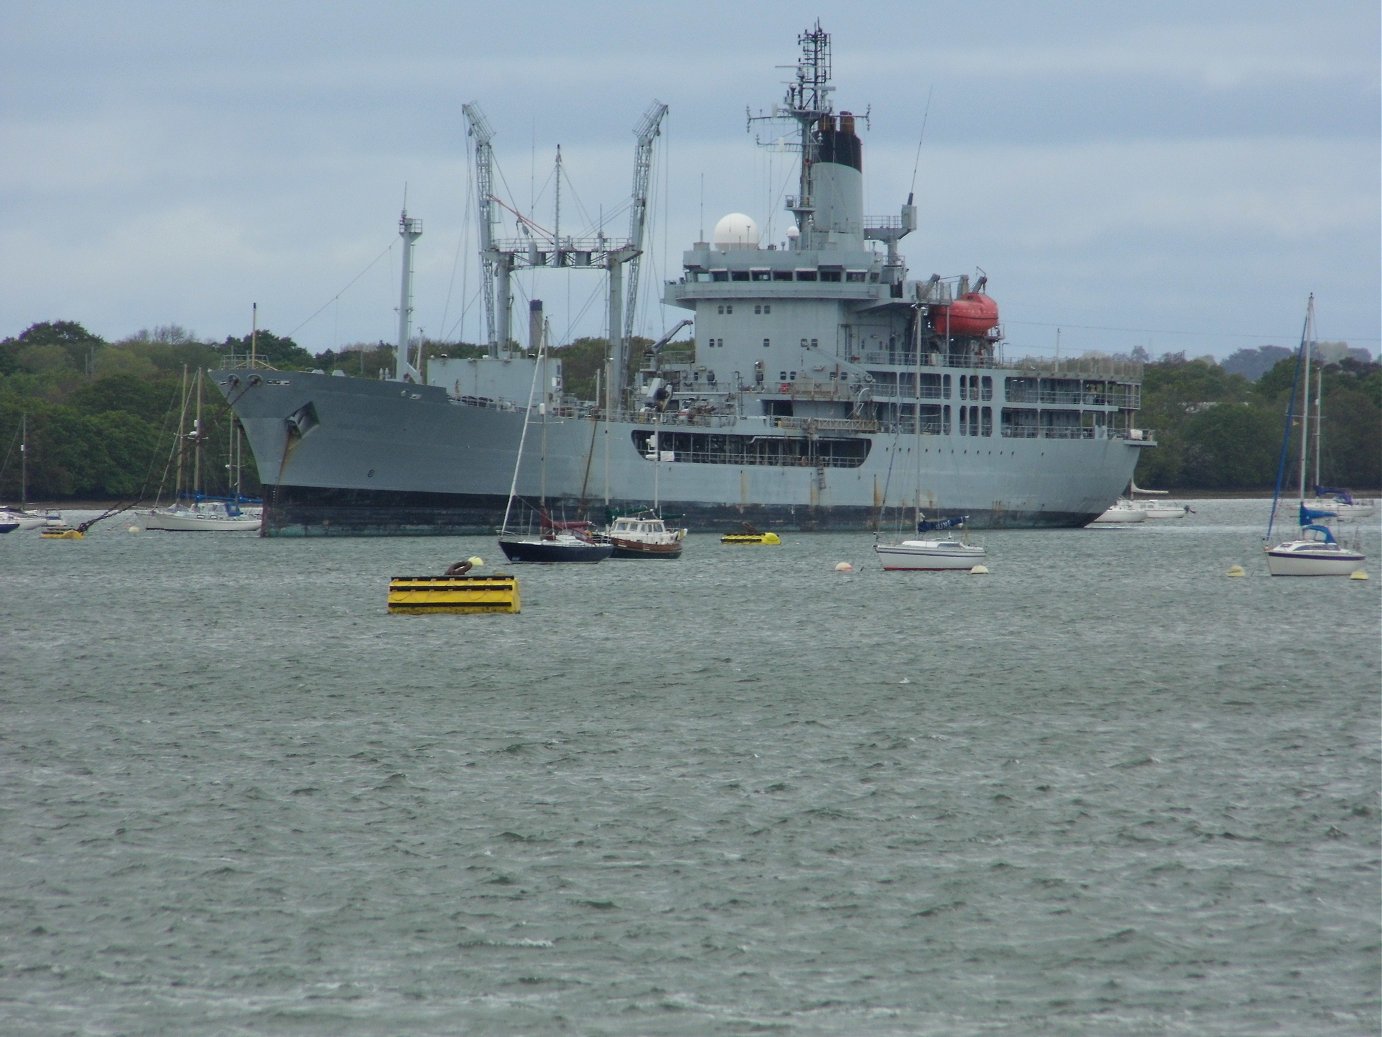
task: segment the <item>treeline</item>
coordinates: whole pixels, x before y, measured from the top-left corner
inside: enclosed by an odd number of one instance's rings
[[[42,322],[0,342],[0,502],[129,501],[170,498],[186,372],[218,368],[251,352],[250,337],[201,342],[175,326],[155,328],[111,344],[72,321]],[[1171,355],[1146,363],[1140,423],[1155,432],[1159,448],[1143,453],[1135,478],[1139,485],[1179,492],[1269,492],[1274,483],[1282,425],[1296,365],[1293,351],[1254,381],[1210,360]],[[1358,490],[1382,488],[1382,365],[1352,353],[1323,366],[1322,479]],[[257,495],[260,487],[247,451],[239,468],[232,419],[218,392],[209,387],[202,408],[204,490],[224,494],[238,483],[244,492]],[[260,330],[252,343],[258,358],[279,369],[323,369],[368,376],[393,369],[392,348],[383,343],[312,355],[287,338]],[[567,390],[579,398],[593,398],[605,350],[604,340],[585,338],[561,349]],[[466,344],[425,342],[425,355],[479,356],[484,348]]]

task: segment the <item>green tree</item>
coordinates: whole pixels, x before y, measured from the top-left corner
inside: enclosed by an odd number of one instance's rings
[[[1227,490],[1250,490],[1272,485],[1274,481],[1280,434],[1279,419],[1261,409],[1247,404],[1212,406],[1192,416],[1184,429],[1185,441],[1181,485],[1188,489]]]

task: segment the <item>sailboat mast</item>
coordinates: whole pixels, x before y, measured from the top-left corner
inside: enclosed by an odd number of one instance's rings
[[[914,348],[916,363],[915,370],[914,399],[914,444],[915,464],[914,533],[919,533],[922,516],[920,504],[921,498],[921,439],[921,351],[922,309],[917,307],[914,311]]]
[[[1304,362],[1302,398],[1302,418],[1299,484],[1301,502],[1305,501],[1306,472],[1308,457],[1309,431],[1309,399],[1311,355],[1314,345],[1314,309],[1313,292],[1308,299],[1304,348]]]
[[[20,504],[21,510],[27,508],[27,412],[21,415],[20,453],[21,457],[21,487]]]
[[[202,392],[203,382],[202,371],[199,367],[196,378],[196,385],[197,393],[195,414],[193,428],[194,455],[193,460],[193,480],[191,488],[194,502],[199,498],[202,492],[201,468],[202,452]]]
[[[182,380],[182,394],[179,420],[176,456],[175,485],[173,503],[176,504],[184,485],[184,458],[186,442],[186,428],[188,404],[188,369],[184,364]]]
[[[542,326],[541,343],[537,362],[541,370],[542,384],[540,445],[539,501],[544,513],[546,508],[546,497],[545,493],[546,477],[547,427],[548,404],[550,393],[547,371],[547,338],[549,329],[545,319]]]
[[[517,481],[522,460],[539,374],[542,366],[535,358],[529,394],[516,455],[515,465],[501,532],[507,532],[512,508],[517,492]],[[539,309],[541,304],[537,302]]]
[[[1322,398],[1323,364],[1318,368],[1315,401],[1314,465],[1314,485],[1317,486],[1323,482],[1321,464],[1322,414]]]

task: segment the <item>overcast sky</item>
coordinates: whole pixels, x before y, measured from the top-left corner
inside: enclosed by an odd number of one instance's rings
[[[109,341],[170,324],[210,341],[249,333],[252,321],[315,352],[356,342],[396,339],[401,207],[424,222],[416,254],[414,327],[435,338],[482,340],[472,164],[462,104],[475,101],[495,132],[496,194],[546,227],[554,224],[553,157],[562,148],[562,233],[627,235],[636,127],[655,99],[670,106],[656,150],[639,332],[655,338],[684,314],[660,305],[656,286],[679,273],[681,253],[730,210],[754,216],[770,242],[784,238],[783,193],[794,190],[792,156],[756,146],[744,116],[778,103],[802,33],[818,19],[832,37],[836,108],[864,114],[865,211],[892,215],[915,190],[920,227],[901,243],[913,277],[986,272],[1013,353],[1172,352],[1223,357],[1240,348],[1297,344],[1308,294],[1316,293],[1318,337],[1379,352],[1382,243],[1378,0],[1175,0],[1072,3],[986,0],[599,2],[113,2],[5,0],[0,58],[0,338],[42,321],[75,320]],[[604,332],[603,278],[545,273],[520,279],[515,328],[530,297],[543,298],[557,340]]]

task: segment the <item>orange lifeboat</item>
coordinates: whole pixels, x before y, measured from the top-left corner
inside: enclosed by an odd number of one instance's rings
[[[976,291],[962,295],[950,304],[933,308],[935,329],[938,334],[961,336],[983,336],[998,325],[998,304],[990,297]]]

